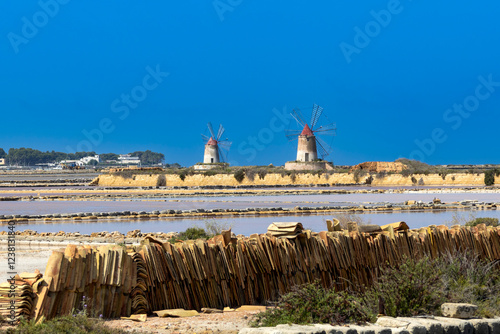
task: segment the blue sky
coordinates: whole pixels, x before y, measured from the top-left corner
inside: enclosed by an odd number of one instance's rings
[[[331,143],[334,152],[326,159],[338,164],[352,164],[373,160],[391,161],[401,157],[411,157],[434,164],[457,163],[500,163],[496,148],[500,97],[500,3],[460,1],[441,3],[420,0],[382,1],[251,1],[245,0],[189,1],[88,1],[62,0],[20,1],[8,0],[0,3],[0,99],[1,117],[0,148],[30,147],[42,150],[74,151],[78,149],[122,153],[149,149],[165,153],[166,162],[190,165],[202,160],[203,144],[200,134],[205,132],[207,122],[224,125],[227,137],[233,142],[228,161],[238,165],[279,164],[295,159],[296,142],[288,143],[282,129],[296,127],[286,115],[294,106],[309,114],[313,102],[321,105],[328,118],[337,123],[337,135]]]

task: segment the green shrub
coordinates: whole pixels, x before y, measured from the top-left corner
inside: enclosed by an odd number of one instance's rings
[[[407,177],[408,177],[412,175],[412,173],[411,169],[404,169],[401,173],[402,176]]]
[[[296,287],[289,293],[281,297],[276,308],[269,309],[256,315],[251,325],[255,327],[266,326],[275,326],[279,324],[302,324],[325,323],[331,324],[362,323],[375,320],[374,314],[370,311],[356,294],[345,291],[337,292],[333,289],[326,289],[320,286],[318,280],[314,283],[309,283]]]
[[[370,185],[372,184],[373,180],[373,176],[370,175],[370,176],[365,179],[365,184]]]
[[[269,172],[265,169],[259,169],[257,173],[260,179],[263,180],[267,174]]]
[[[249,181],[253,182],[255,178],[256,173],[254,169],[250,168],[246,168],[244,172],[245,172],[245,176]]]
[[[396,162],[400,162],[409,167],[401,172],[403,176],[407,177],[413,174],[421,174],[428,175],[432,173],[436,173],[440,175],[444,180],[447,174],[451,172],[448,168],[434,166],[415,160],[410,160],[405,158],[401,158],[396,160]]]
[[[458,211],[453,213],[450,221],[446,221],[445,220],[444,225],[449,226],[460,225],[465,226],[467,223],[476,219],[476,214],[477,213],[468,211],[466,215],[465,211],[464,213]]]
[[[157,187],[166,186],[166,176],[164,175],[159,175],[158,180],[157,178],[157,183],[156,185]]]
[[[443,302],[460,303],[469,303],[478,305],[478,315],[482,317],[492,317],[500,315],[500,263],[483,260],[470,253],[458,252],[445,254],[433,260],[426,256],[420,259],[403,257],[401,264],[395,267],[382,268],[373,285],[363,292],[339,292],[321,287],[318,282],[297,287],[279,299],[277,307],[258,314],[252,324],[254,326],[272,326],[291,323],[300,324],[323,323],[338,324],[371,321],[378,312],[391,316],[440,315],[440,307]]]
[[[360,183],[361,176],[362,177],[364,176],[368,173],[365,170],[357,169],[355,171],[354,169],[353,175],[355,183]]]
[[[480,259],[476,256],[470,253],[464,252],[454,252],[443,257],[437,270],[441,273],[441,277],[444,284],[446,298],[449,302],[460,303],[470,303],[478,306],[478,315],[482,317],[491,317],[500,315],[500,269],[498,263],[492,263]]]
[[[214,220],[210,220],[212,221],[206,221],[205,224],[205,230],[207,234],[211,237],[221,234],[223,230],[228,230],[232,228],[231,224],[219,222]]]
[[[190,175],[194,175],[194,169],[192,168],[183,168],[181,169],[176,169],[172,171],[177,174],[178,174],[180,179],[183,181],[185,180],[186,176]]]
[[[191,227],[189,228],[188,228],[184,231],[179,233],[177,237],[169,239],[168,241],[172,243],[174,243],[181,240],[181,241],[190,240],[204,239],[206,240],[210,238],[210,236],[205,230],[205,229],[197,227]]]
[[[118,334],[129,333],[120,329],[113,329],[106,326],[104,321],[94,318],[90,318],[83,314],[75,314],[73,315],[62,316],[37,324],[33,321],[22,320],[20,324],[16,327],[7,329],[4,333],[9,334],[58,334],[62,333],[83,334]]]
[[[499,226],[499,219],[497,218],[490,218],[487,217],[483,218],[476,218],[472,220],[467,222],[465,225],[468,226],[475,226],[479,224],[485,224],[486,226],[490,226],[495,227]]]
[[[490,186],[494,185],[495,181],[495,170],[489,170],[484,173],[484,182],[486,186]]]
[[[448,169],[444,168],[440,167],[442,168],[438,168],[438,174],[443,178],[441,179],[445,180],[447,175],[448,175],[450,171]]]
[[[381,273],[367,293],[367,297],[373,308],[381,300],[386,315],[395,317],[400,316],[412,316],[424,314],[438,314],[440,306],[444,301],[443,283],[440,277],[439,271],[436,270],[437,261],[427,257],[417,260],[410,258],[404,257],[401,263],[398,267],[388,267],[381,269]]]
[[[129,179],[133,178],[134,174],[136,174],[136,171],[132,170],[124,170],[122,171],[114,172],[112,175],[121,177],[125,179]]]
[[[186,229],[185,231],[180,234],[184,241],[185,240],[194,240],[202,238],[203,239],[207,239],[209,236],[203,228],[193,227]]]
[[[244,180],[245,176],[245,173],[243,169],[239,169],[235,171],[233,175],[234,175],[234,178],[238,181],[236,182],[240,183]]]

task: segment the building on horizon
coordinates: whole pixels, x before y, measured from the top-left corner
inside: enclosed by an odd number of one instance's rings
[[[93,160],[99,163],[101,162],[100,157],[99,155],[95,155],[93,156],[89,156],[81,158],[80,160],[83,164],[87,164],[91,161]]]
[[[133,165],[133,164],[137,165],[141,163],[140,158],[138,157],[131,156],[131,154],[123,154],[118,156],[118,163],[120,164],[129,165]]]

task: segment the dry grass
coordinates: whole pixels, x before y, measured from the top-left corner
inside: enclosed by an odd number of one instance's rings
[[[355,222],[359,225],[371,224],[370,223],[372,222],[369,220],[365,220],[365,218],[358,214],[352,213],[338,213],[334,215],[334,218],[338,219],[340,223],[341,228],[343,229],[347,229],[348,223],[351,222]]]

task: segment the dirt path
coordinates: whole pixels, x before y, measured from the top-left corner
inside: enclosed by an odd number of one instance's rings
[[[136,331],[139,333],[159,333],[163,334],[186,333],[202,333],[206,334],[213,333],[229,334],[238,333],[241,328],[249,327],[250,319],[259,311],[236,311],[210,314],[201,314],[195,317],[173,318],[148,317],[146,322],[135,322],[128,320],[109,320],[105,322],[109,327],[120,328],[131,332]]]

